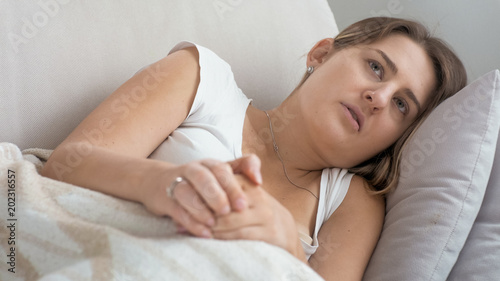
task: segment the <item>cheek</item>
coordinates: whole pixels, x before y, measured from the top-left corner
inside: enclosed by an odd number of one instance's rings
[[[397,141],[402,135],[406,127],[404,128],[393,123],[387,124],[387,123],[380,126],[376,126],[376,129],[372,132],[371,136],[365,138],[367,142],[372,144],[371,147],[372,154],[373,156],[379,153],[387,148]]]

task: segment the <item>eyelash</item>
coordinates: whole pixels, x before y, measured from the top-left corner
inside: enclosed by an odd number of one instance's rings
[[[395,99],[394,97],[396,107],[398,108],[403,115],[406,115],[409,111],[409,107],[406,101],[402,98],[400,98],[396,97]],[[404,107],[404,111],[402,111],[398,105],[398,102],[402,102],[402,103]]]
[[[380,80],[382,80],[384,76],[384,69],[382,65],[379,62],[371,60],[368,62],[370,68]],[[376,71],[380,71],[380,74],[377,74]],[[374,67],[377,67],[378,69],[379,70],[375,70]]]

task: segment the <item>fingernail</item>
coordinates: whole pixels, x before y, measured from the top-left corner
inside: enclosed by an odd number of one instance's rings
[[[224,215],[229,213],[230,212],[230,208],[229,206],[225,206],[221,211],[221,214]]]
[[[177,233],[184,233],[188,230],[184,227],[179,225],[178,227],[177,225]]]
[[[262,177],[262,176],[259,170],[256,170],[253,172],[255,176],[255,180],[256,180],[258,185],[261,185],[263,180]]]
[[[207,238],[211,238],[211,233],[210,231],[205,229],[206,230],[203,230],[201,234],[203,236],[201,237]]]
[[[238,210],[242,210],[246,208],[247,204],[246,205],[246,200],[242,199],[244,198],[240,198],[236,200],[235,205],[236,209]]]

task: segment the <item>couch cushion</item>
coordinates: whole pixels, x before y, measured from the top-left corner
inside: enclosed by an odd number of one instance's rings
[[[500,142],[498,142],[496,150],[495,159],[483,202],[478,215],[475,221],[471,231],[455,265],[454,266],[448,278],[449,281],[464,280],[497,280],[500,276],[500,239],[500,199]]]

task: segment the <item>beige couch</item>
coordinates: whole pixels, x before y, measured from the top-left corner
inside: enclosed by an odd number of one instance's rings
[[[57,222],[59,212],[75,212],[87,204],[97,208],[105,202],[146,217],[135,205],[101,195],[37,178],[30,167],[44,164],[38,160],[45,158],[94,107],[142,67],[165,56],[170,48],[182,40],[190,40],[213,50],[231,65],[240,88],[262,109],[272,108],[285,98],[298,82],[305,70],[305,55],[318,39],[335,36],[338,31],[331,9],[325,0],[222,0],[200,1],[174,0],[122,1],[70,0],[9,1],[0,1],[0,137],[1,175],[14,166],[38,183],[22,187],[19,192],[26,192],[24,219],[47,223],[40,208],[36,216],[27,211],[37,207],[37,194],[49,201],[38,201],[48,213],[54,211],[50,205],[57,201],[62,207],[52,214]],[[440,109],[426,124],[406,151],[403,163],[414,170],[405,176],[397,192],[388,197],[387,218],[383,233],[365,276],[366,280],[469,280],[478,276],[482,281],[499,275],[500,252],[499,185],[500,164],[495,155],[500,117],[498,72],[491,72]],[[265,275],[271,280],[312,280],[319,277],[276,248],[272,255],[276,260],[249,261],[234,259],[235,267],[242,268],[239,275],[231,273],[232,263],[215,263],[213,271],[197,270],[197,265],[183,267],[186,274],[178,280],[221,278],[229,280],[236,278],[255,280]],[[42,247],[33,236],[25,235],[27,224],[19,224],[19,249],[29,251],[22,257],[31,263],[31,276],[41,278],[55,272],[74,280],[90,279],[96,272],[86,270],[85,262],[92,264],[97,261],[83,255],[74,254],[73,259],[60,259],[48,269],[41,265],[59,257],[57,251],[44,255]],[[115,220],[114,213],[85,209],[90,215],[82,219],[105,229],[110,240],[117,244],[115,228],[136,239],[145,241],[127,221]],[[162,276],[145,274],[160,268],[161,264],[140,263],[140,270],[122,271],[124,264],[112,268],[117,276],[148,280],[162,280]],[[58,232],[52,233],[53,228],[41,227],[40,239],[56,239]],[[443,129],[448,140],[444,142],[431,141],[436,128]],[[454,115],[456,106],[475,109],[466,112],[469,116]],[[7,271],[6,263],[2,261],[0,279],[13,278]],[[254,247],[249,244],[238,250],[246,258]],[[210,259],[210,254],[190,259],[202,263]],[[4,242],[0,246],[2,257],[10,253]],[[110,266],[119,259],[117,255],[107,256]],[[257,267],[268,272],[257,272],[250,266],[261,266],[265,263],[271,267]],[[146,225],[150,227],[160,222],[148,217]],[[451,130],[458,117],[461,123],[459,130]],[[259,246],[254,249],[267,251],[273,247]],[[167,224],[150,231],[165,231]],[[2,209],[2,226],[8,222]],[[41,148],[49,150],[24,150],[28,148]],[[66,192],[61,200],[59,190]],[[71,202],[78,193],[82,197]]]

